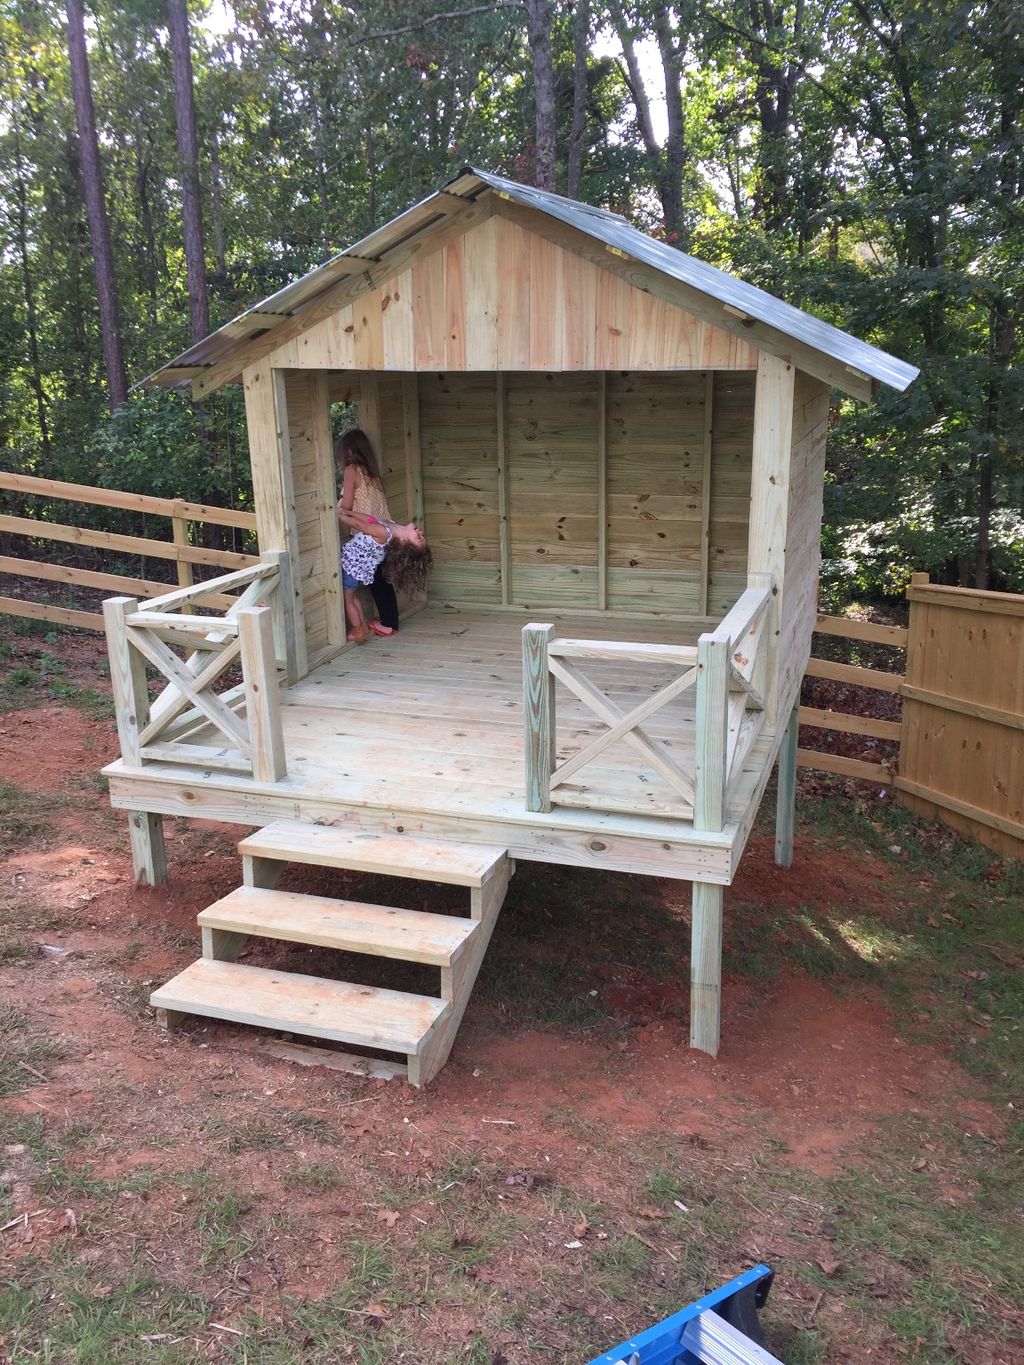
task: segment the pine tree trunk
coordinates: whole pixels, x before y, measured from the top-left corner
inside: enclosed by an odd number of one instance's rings
[[[45,460],[49,460],[51,449],[38,339],[37,314],[35,299],[35,289],[28,246],[27,197],[22,171],[22,162],[19,136],[15,132],[15,153],[18,169],[15,191],[17,208],[15,217],[25,300],[31,367],[31,385],[35,397],[41,448]]]
[[[574,59],[573,116],[568,148],[567,183],[567,193],[570,198],[578,198],[581,178],[583,145],[586,129],[588,91],[587,70],[591,17],[589,0],[577,0],[574,22]]]
[[[127,401],[127,388],[120,323],[119,304],[96,129],[84,28],[83,0],[66,0],[69,56],[78,135],[81,176],[88,215],[110,407],[115,410]]]
[[[202,340],[209,332],[209,310],[205,260],[202,207],[198,169],[198,155],[189,26],[186,0],[167,0],[166,11],[173,63],[175,95],[174,102],[181,175],[184,241],[192,343]]]
[[[535,183],[538,188],[551,191],[555,189],[555,157],[556,135],[554,77],[550,44],[551,12],[550,0],[524,0],[527,17],[528,40],[531,51],[535,102],[536,147],[535,164]]]

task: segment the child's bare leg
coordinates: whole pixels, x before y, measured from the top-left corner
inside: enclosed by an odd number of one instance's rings
[[[360,643],[366,640],[368,634],[357,589],[344,588],[344,594],[346,615],[351,633],[351,638]]]

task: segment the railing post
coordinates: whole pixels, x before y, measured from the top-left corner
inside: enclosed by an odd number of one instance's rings
[[[548,812],[551,808],[550,784],[555,755],[555,708],[554,681],[548,665],[548,646],[555,633],[555,626],[546,624],[529,624],[523,628],[523,667],[525,746],[525,793],[527,810],[537,812]]]
[[[720,832],[724,823],[725,769],[727,746],[729,641],[714,633],[701,636],[698,642],[698,673],[696,685],[696,713],[694,826],[697,831]]]
[[[287,767],[281,718],[271,609],[267,607],[243,608],[237,616],[242,669],[246,698],[246,709],[251,747],[254,780],[262,782],[277,782],[286,775]]]
[[[122,758],[126,764],[136,768],[142,765],[140,735],[148,722],[150,706],[144,658],[130,645],[125,618],[139,608],[136,599],[122,597],[104,600],[103,606],[116,722]],[[166,878],[166,859],[161,816],[143,811],[133,811],[128,815],[135,884],[161,885]]]
[[[138,601],[132,598],[118,597],[104,600],[103,608],[116,722],[122,757],[127,765],[141,767],[140,735],[149,720],[149,701],[144,658],[130,646],[125,618],[138,609]]]
[[[298,680],[294,632],[295,626],[294,613],[292,609],[292,589],[290,560],[287,551],[279,549],[263,551],[260,557],[263,562],[277,569],[279,580],[277,590],[272,600],[273,622],[275,649],[278,665],[284,670],[286,684],[291,687]]]

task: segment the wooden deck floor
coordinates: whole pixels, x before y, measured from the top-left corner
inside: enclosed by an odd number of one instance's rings
[[[405,619],[399,635],[347,649],[281,695],[288,777],[270,787],[233,774],[154,764],[131,773],[119,762],[108,768],[114,804],[163,813],[186,814],[251,823],[272,817],[341,819],[373,828],[415,829],[504,844],[518,857],[607,866],[728,882],[763,790],[772,743],[766,732],[751,750],[722,835],[695,833],[688,807],[634,751],[621,742],[583,769],[550,814],[527,813],[524,800],[521,614],[429,608]],[[703,624],[544,615],[535,618],[554,622],[561,636],[694,645]],[[584,670],[622,709],[630,709],[677,674],[661,666],[588,663]],[[690,688],[644,725],[685,772],[693,772],[695,690]],[[557,699],[559,759],[567,757],[605,727],[588,709],[559,685]],[[195,743],[210,743],[210,735],[196,734]]]

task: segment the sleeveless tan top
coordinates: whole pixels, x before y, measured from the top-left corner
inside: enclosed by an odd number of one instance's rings
[[[362,515],[372,516],[383,522],[391,520],[387,500],[382,486],[379,482],[368,477],[362,470],[357,469],[358,477],[353,497],[353,511]]]

